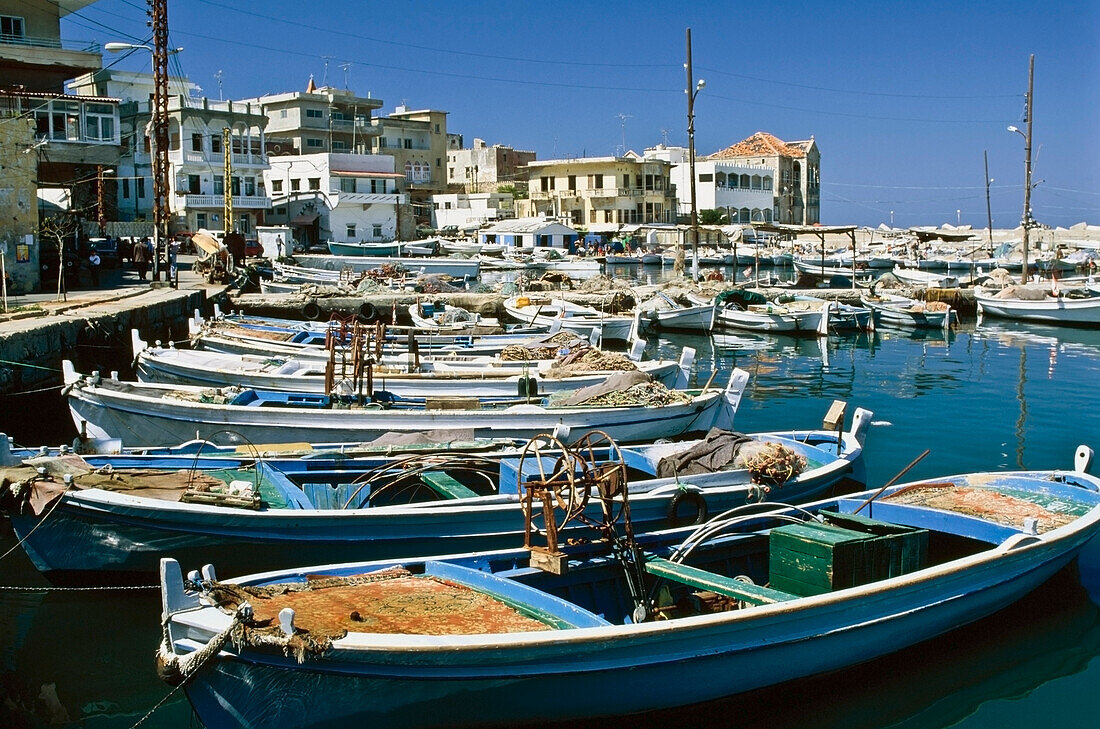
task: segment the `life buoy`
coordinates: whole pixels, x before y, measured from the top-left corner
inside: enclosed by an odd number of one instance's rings
[[[359,321],[363,323],[372,323],[377,319],[378,313],[375,306],[369,302],[363,302],[358,308],[356,314]]]
[[[702,494],[696,491],[682,489],[677,491],[668,504],[666,515],[671,526],[677,527],[689,524],[698,525],[705,522],[708,514],[707,504]],[[694,518],[682,518],[678,512],[681,504],[687,502],[694,510]]]
[[[310,321],[317,321],[321,316],[321,308],[315,301],[311,301],[302,306],[301,313],[304,318]]]

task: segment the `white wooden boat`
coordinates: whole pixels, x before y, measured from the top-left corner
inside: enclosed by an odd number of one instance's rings
[[[398,255],[401,250],[401,243],[397,241],[377,242],[345,242],[329,241],[327,245],[331,254],[339,256],[348,256],[389,257]]]
[[[343,398],[317,394],[263,391],[238,387],[226,388],[138,383],[77,374],[71,362],[65,361],[65,392],[77,431],[95,438],[119,438],[131,446],[169,446],[195,438],[208,438],[217,433],[227,433],[241,443],[331,442],[372,440],[385,434],[468,428],[476,438],[531,438],[541,433],[602,430],[618,442],[643,442],[677,435],[690,430],[732,426],[732,414],[745,382],[732,377],[726,390],[654,392],[646,384],[646,401],[656,405],[558,405],[569,398],[516,398],[507,402],[473,397],[451,398],[442,397],[407,403],[397,399],[360,403],[357,397]],[[621,373],[623,378],[646,377],[638,373]]]
[[[770,301],[761,295],[733,288],[716,298],[717,306],[714,326],[752,331],[767,332],[803,333],[827,337],[832,302],[824,301],[814,302],[792,300],[781,303]]]
[[[161,584],[164,631],[157,664],[172,685],[187,679],[187,696],[205,727],[262,726],[273,729],[339,726],[406,727],[502,726],[569,721],[597,727],[603,718],[697,704],[866,662],[951,631],[1010,606],[1067,566],[1100,531],[1100,480],[1079,470],[994,472],[953,475],[753,514],[742,509],[686,534],[622,536],[614,554],[608,544],[560,550],[567,574],[555,574],[541,551],[448,556],[437,559],[347,563],[255,574],[219,585],[214,567],[192,565],[188,582],[175,559],[162,562]],[[341,617],[314,648],[323,630],[315,614]]]
[[[713,327],[717,308],[713,302],[705,303],[680,304],[662,292],[657,292],[654,297],[638,305],[638,317],[642,327],[649,329],[710,332]]]
[[[1079,298],[1050,295],[1049,287],[1040,290],[1034,287],[1015,287],[1011,290],[991,294],[979,287],[974,291],[980,315],[1068,326],[1100,327],[1100,296],[1095,295]]]
[[[465,396],[515,398],[517,393],[533,395],[577,389],[603,382],[612,372],[607,370],[566,368],[561,366],[561,357],[555,359],[510,361],[494,356],[464,357],[395,355],[369,364],[356,376],[351,362],[334,364],[332,368],[333,387],[352,394],[362,390],[369,396],[372,390],[389,392],[402,397]],[[134,333],[135,368],[138,381],[146,383],[197,385],[216,388],[234,386],[273,391],[325,394],[329,360],[235,354],[203,350],[150,347]],[[686,388],[695,352],[691,347],[685,347],[679,360],[647,360],[634,363],[635,367],[669,388]]]
[[[347,269],[356,272],[360,272],[386,265],[399,266],[414,275],[447,275],[457,278],[477,279],[480,268],[481,258],[461,258],[445,257],[415,258],[384,256],[360,256],[307,254],[294,256],[300,267],[324,271],[337,272]]]
[[[630,316],[607,314],[594,308],[574,303],[561,298],[533,293],[512,296],[503,302],[504,309],[515,319],[522,324],[551,326],[557,322],[562,329],[587,337],[598,331],[601,341],[630,341],[635,320]]]
[[[956,314],[949,306],[941,305],[930,306],[925,302],[900,295],[885,292],[861,295],[861,303],[873,311],[875,318],[882,323],[909,328],[938,329],[948,328],[957,318]]]
[[[464,308],[439,301],[435,302],[418,300],[408,306],[407,310],[414,327],[426,332],[443,333],[502,333],[503,329],[499,321],[493,317],[483,317],[479,314],[470,312]]]
[[[903,283],[914,286],[919,286],[931,288],[958,288],[959,280],[957,276],[912,268],[896,267],[891,272],[893,276]]]

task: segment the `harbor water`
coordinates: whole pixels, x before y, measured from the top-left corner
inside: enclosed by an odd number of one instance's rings
[[[870,486],[882,485],[928,450],[904,477],[904,481],[977,470],[1070,467],[1076,445],[1086,442],[1100,451],[1100,331],[991,322],[963,323],[956,331],[917,333],[891,329],[819,339],[731,333],[713,337],[667,334],[650,338],[649,356],[676,357],[684,346],[696,347],[695,384],[724,382],[733,366],[749,371],[751,377],[735,421],[742,431],[817,427],[834,399],[847,402],[849,418],[857,405],[875,412],[865,452]],[[600,726],[815,727],[931,729],[950,726],[989,729],[1011,726],[1076,727],[1095,725],[1100,706],[1100,543],[1092,542],[1079,561],[1016,606],[930,642],[854,668],[695,707],[600,722]],[[181,690],[174,693],[156,678],[152,657],[159,638],[159,594],[154,590],[90,591],[15,589],[19,586],[46,587],[18,546],[0,561],[0,727],[131,727],[162,702],[141,727],[199,727]],[[68,417],[55,392],[56,401],[37,409],[38,419]],[[1,525],[0,554],[16,546],[7,522]],[[11,430],[16,413],[6,407],[0,426]],[[66,438],[68,424],[59,427],[53,443]]]

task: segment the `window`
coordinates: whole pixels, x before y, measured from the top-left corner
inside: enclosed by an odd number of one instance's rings
[[[221,175],[213,175],[213,194],[218,195],[224,195],[225,191],[224,182],[224,177]]]
[[[200,175],[188,175],[188,190],[189,194],[196,195],[200,194]]]
[[[309,148],[324,148],[324,140],[317,138],[306,138],[306,146]]]
[[[382,224],[373,224],[373,236],[376,238],[381,238],[383,233],[382,232]]]
[[[7,16],[0,16],[0,39],[7,41],[23,39],[25,35],[24,26],[24,19],[21,17]]]
[[[249,176],[244,178],[244,196],[256,196],[256,181],[254,176]]]
[[[124,199],[129,199],[130,195],[130,180],[126,178],[121,179],[122,185],[122,194]]]
[[[107,104],[100,104],[90,103],[85,106],[85,133],[88,141],[113,141],[115,128],[114,106]]]
[[[290,187],[291,191],[300,191],[301,187],[300,186],[300,179],[295,178],[295,179],[290,180]]]
[[[356,224],[352,223],[346,224],[346,238],[353,241],[356,237]]]
[[[342,140],[335,140],[335,138],[332,142],[332,151],[341,151],[349,149],[348,143]]]
[[[143,199],[146,197],[145,182],[145,178],[137,178],[137,197]]]
[[[241,196],[241,178],[234,175],[231,179],[231,196]]]
[[[319,109],[306,109],[306,118],[323,118],[324,116],[323,110]]]
[[[219,154],[223,153],[222,135],[215,135],[211,134],[211,149],[212,153]]]
[[[622,183],[624,189],[629,189],[630,185],[630,175],[624,173]]]
[[[241,214],[238,219],[238,226],[237,231],[243,234],[247,234],[251,232],[251,220],[249,214]]]
[[[339,188],[341,192],[350,193],[355,193],[355,178],[339,178]]]
[[[542,192],[548,192],[554,189],[554,177],[540,177],[539,181],[542,185]]]
[[[204,212],[197,212],[196,215],[196,229],[202,229],[207,228],[208,223],[207,220],[207,214]]]
[[[567,180],[567,189],[574,192],[577,188],[576,181],[576,175],[568,175]]]
[[[603,189],[603,174],[594,174],[594,185],[595,189]]]
[[[319,177],[308,178],[308,189],[312,191],[320,190],[321,183]]]
[[[699,173],[698,178],[699,182],[713,182],[713,173]]]
[[[203,135],[199,133],[193,133],[191,136],[191,151],[198,152],[203,152]]]
[[[402,140],[402,145],[404,149],[412,149],[412,138],[406,138]]]
[[[284,206],[279,206],[274,209],[275,214],[279,216],[285,216],[287,213],[287,208]]]
[[[280,118],[288,118],[288,111],[287,109],[284,109],[280,110]]]
[[[437,122],[434,126],[434,130],[436,134],[440,133],[440,126]]]
[[[273,193],[282,193],[283,189],[283,180],[271,180],[272,190]]]
[[[437,168],[441,167],[441,158],[436,158],[435,165]]]

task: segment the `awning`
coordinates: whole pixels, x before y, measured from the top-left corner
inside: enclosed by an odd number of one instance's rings
[[[319,219],[319,214],[302,214],[292,218],[289,225],[302,226],[311,225]]]

